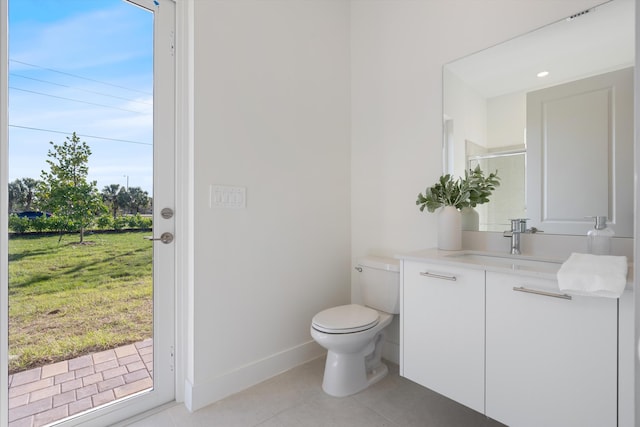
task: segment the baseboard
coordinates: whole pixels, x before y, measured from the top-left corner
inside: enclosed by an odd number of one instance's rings
[[[226,397],[239,392],[279,374],[323,355],[326,351],[313,340],[244,366],[218,377],[211,381],[201,384],[192,384],[188,382],[185,385],[185,405],[189,411],[195,411]]]

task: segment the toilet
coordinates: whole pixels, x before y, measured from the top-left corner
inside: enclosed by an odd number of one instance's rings
[[[388,367],[381,361],[382,346],[384,342],[384,331],[393,319],[393,315],[399,313],[399,261],[392,259],[373,257],[367,257],[360,260],[356,268],[359,273],[359,277],[364,305],[354,304],[343,305],[323,310],[313,317],[310,330],[311,335],[318,344],[328,350],[322,386],[324,391],[331,396],[342,397],[357,393],[383,378],[388,373]]]

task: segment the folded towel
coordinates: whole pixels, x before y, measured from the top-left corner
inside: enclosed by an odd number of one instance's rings
[[[613,298],[620,298],[626,286],[628,265],[626,256],[606,256],[576,253],[572,253],[570,257],[563,263],[557,274],[558,281],[560,290],[578,295],[597,296]]]

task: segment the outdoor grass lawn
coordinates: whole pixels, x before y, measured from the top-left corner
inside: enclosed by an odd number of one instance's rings
[[[86,234],[84,244],[78,244],[79,235],[65,235],[58,244],[59,236],[14,236],[9,239],[9,371],[11,373],[138,341],[152,336],[152,243],[142,237],[151,234],[147,231],[106,234]]]

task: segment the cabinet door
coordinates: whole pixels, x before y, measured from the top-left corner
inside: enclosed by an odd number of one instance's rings
[[[571,300],[516,291],[514,287],[546,291],[559,294],[557,282],[537,279],[526,279],[519,276],[487,272],[486,321],[486,415],[506,424],[519,427],[616,426],[617,420],[617,299],[573,296]]]
[[[402,324],[402,371],[404,376],[422,385],[480,412],[484,412],[484,271],[478,270],[455,268],[404,261],[401,320]]]

